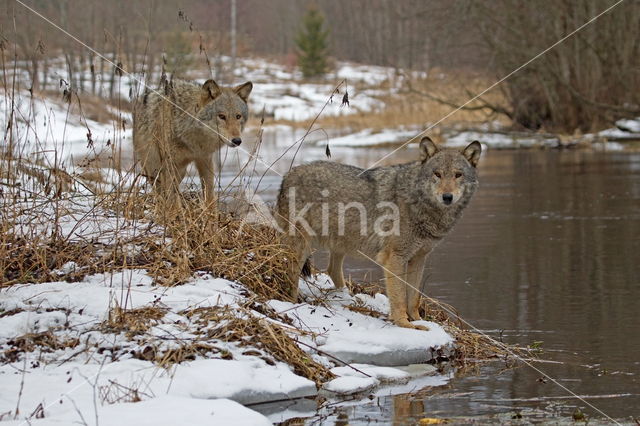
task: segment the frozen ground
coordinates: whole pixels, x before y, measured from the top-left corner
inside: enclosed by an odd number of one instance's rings
[[[472,141],[477,140],[481,142],[484,148],[504,149],[505,148],[521,148],[544,147],[550,148],[559,146],[560,142],[559,138],[550,136],[545,136],[533,134],[529,135],[521,133],[497,132],[464,131],[446,138],[446,145],[453,147],[465,147]]]
[[[416,128],[408,129],[400,128],[398,129],[385,129],[378,131],[373,131],[372,129],[368,129],[355,133],[340,137],[336,137],[329,140],[329,145],[335,147],[340,146],[359,147],[363,147],[388,144],[401,143],[406,141],[412,138],[420,132],[420,130]],[[320,143],[324,143],[324,141],[320,141]]]
[[[81,114],[77,103],[68,104],[60,100],[36,94],[32,96],[25,90],[6,94],[0,90],[0,125],[10,133],[5,134],[2,144],[2,148],[13,151],[14,155],[29,158],[33,160],[39,159],[48,166],[69,169],[74,162],[78,162],[83,158],[111,152],[116,146],[120,146],[132,137],[130,126],[125,126],[124,130],[114,123],[100,123],[85,117]],[[122,118],[130,123],[130,114],[123,113]],[[12,126],[7,126],[14,110]]]
[[[214,339],[205,342],[217,348],[216,352],[165,369],[144,358],[145,348],[153,346],[156,352],[169,350],[198,338],[194,330],[200,325],[186,313],[193,309],[214,307],[236,309],[245,299],[247,293],[240,284],[202,274],[184,285],[173,287],[156,286],[145,270],[125,270],[117,273],[91,275],[76,283],[63,282],[17,285],[2,290],[0,298],[0,348],[3,362],[0,368],[0,419],[11,420],[19,407],[18,419],[30,419],[32,424],[62,424],[73,421],[86,421],[92,425],[97,417],[101,424],[141,424],[127,421],[152,410],[154,416],[166,419],[172,409],[181,405],[192,415],[172,424],[187,424],[191,421],[216,421],[230,415],[251,422],[266,421],[260,415],[233,402],[247,404],[317,395],[314,382],[294,374],[288,365],[277,361],[266,362],[267,356],[262,350]],[[273,300],[269,304],[293,320],[295,327],[308,333],[299,339],[315,360],[329,367],[339,377],[325,384],[326,391],[335,394],[351,394],[376,388],[382,383],[400,382],[433,373],[432,367],[424,367],[417,373],[396,368],[372,366],[380,356],[381,364],[392,365],[427,361],[439,349],[451,349],[453,341],[437,324],[427,323],[433,330],[427,332],[397,328],[386,321],[347,310],[347,304],[364,303],[384,312],[388,303],[385,297],[341,294],[339,300],[329,301],[322,306],[305,303],[293,304]],[[133,338],[122,332],[111,332],[103,327],[116,305],[130,310],[148,307],[161,309],[164,314],[147,330]],[[21,336],[43,336],[49,333],[60,343],[59,347],[39,347],[12,357],[22,343]],[[313,284],[305,284],[305,292],[313,302],[312,291],[328,291],[327,276],[319,276]],[[353,359],[363,356],[368,365],[350,363]],[[262,316],[256,310],[251,315]]]

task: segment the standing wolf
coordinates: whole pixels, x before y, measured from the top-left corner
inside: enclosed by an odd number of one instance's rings
[[[190,163],[195,162],[201,181],[206,199],[213,199],[214,193],[213,153],[218,151],[224,144],[235,148],[242,143],[241,133],[248,118],[248,110],[247,101],[253,87],[250,81],[236,87],[219,87],[214,80],[207,80],[202,86],[182,80],[175,80],[165,85],[165,96],[146,90],[142,98],[137,101],[134,107],[133,143],[137,161],[141,162],[144,175],[153,180],[160,192],[166,194],[177,189]]]
[[[345,287],[342,266],[345,255],[355,255],[376,260],[384,267],[387,295],[390,301],[390,317],[397,326],[422,329],[426,327],[412,324],[408,320],[419,320],[420,285],[426,257],[452,228],[469,202],[478,185],[476,168],[481,152],[481,145],[476,140],[462,150],[439,148],[426,136],[420,143],[420,161],[368,170],[332,162],[320,161],[294,168],[283,179],[276,206],[278,224],[285,232],[285,239],[296,255],[290,271],[292,280],[296,284],[304,263],[310,254],[312,246],[330,249],[328,272],[338,289]]]

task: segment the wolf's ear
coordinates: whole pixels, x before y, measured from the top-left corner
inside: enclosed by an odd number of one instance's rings
[[[203,97],[206,98],[214,99],[218,97],[222,92],[222,91],[215,81],[211,79],[209,79],[203,84],[202,88],[204,92]]]
[[[472,141],[462,152],[463,156],[466,158],[473,167],[477,166],[481,153],[482,149],[481,144],[477,141]]]
[[[249,96],[252,90],[253,86],[252,82],[247,82],[243,84],[233,88],[234,92],[244,101],[247,102]]]
[[[419,145],[420,147],[420,158],[421,162],[425,162],[435,154],[438,150],[438,148],[432,140],[427,136],[422,138]]]

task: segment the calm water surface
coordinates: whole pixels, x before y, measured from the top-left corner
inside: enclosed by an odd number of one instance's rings
[[[640,415],[640,154],[572,151],[489,151],[484,154],[479,166],[481,186],[456,227],[430,257],[424,287],[427,294],[454,306],[463,318],[475,327],[507,342],[525,345],[540,342],[546,362],[534,363],[536,367],[613,418],[630,420]],[[480,416],[519,411],[528,416],[571,416],[576,407],[595,417],[603,416],[549,380],[541,380],[544,374],[525,364],[509,370],[498,362],[482,366],[474,373],[453,372],[446,385],[430,387],[420,392],[384,397],[322,412],[329,417],[316,416],[315,421],[327,422],[348,420],[353,424],[371,422],[413,423],[423,417]],[[392,148],[333,149],[333,159],[368,167]],[[371,262],[348,260],[346,274],[357,280],[379,280],[382,272]],[[278,176],[268,176],[261,185],[263,198],[273,199],[279,183]],[[302,149],[297,163],[324,157],[324,146]],[[418,155],[416,149],[403,149],[388,159],[387,164],[408,161]],[[272,148],[266,143],[261,153],[270,163],[281,149],[272,141]],[[289,154],[275,166],[280,172],[287,171],[291,158]]]

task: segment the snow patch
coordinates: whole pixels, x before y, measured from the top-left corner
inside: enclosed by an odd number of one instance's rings
[[[340,146],[363,147],[404,142],[415,136],[420,131],[415,129],[407,129],[401,128],[399,129],[384,129],[380,131],[375,131],[371,129],[367,129],[353,134],[331,139],[329,142],[330,146]]]
[[[560,140],[555,137],[547,137],[533,134],[529,136],[518,133],[498,133],[469,131],[465,131],[446,138],[446,146],[455,147],[465,147],[470,143],[475,140],[479,141],[482,145],[483,149],[492,148],[521,148],[544,147],[556,147],[560,145]]]
[[[380,382],[376,379],[372,377],[363,377],[346,376],[342,377],[339,377],[330,381],[323,386],[323,389],[330,392],[342,395],[349,395],[366,391],[376,387]]]
[[[269,302],[273,308],[291,318],[296,327],[309,331],[318,335],[315,339],[301,339],[306,343],[319,349],[346,363],[355,363],[374,364],[380,366],[396,366],[427,362],[441,355],[448,355],[453,350],[454,340],[440,325],[427,321],[416,321],[413,323],[428,326],[429,331],[398,327],[381,318],[376,318],[349,310],[348,305],[352,303],[361,304],[363,300],[372,304],[381,314],[388,314],[388,299],[383,294],[377,294],[373,297],[362,295],[351,296],[342,292],[338,292],[339,297],[333,298],[329,296],[322,306],[286,302],[273,300]],[[300,293],[305,297],[331,294],[335,292],[330,278],[325,274],[318,274],[314,279],[300,282]]]

